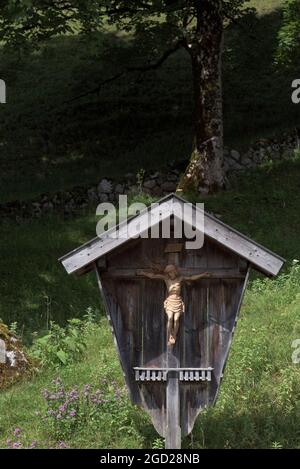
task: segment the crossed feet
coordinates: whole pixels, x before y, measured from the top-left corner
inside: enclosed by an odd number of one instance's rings
[[[176,340],[173,335],[170,335],[168,342],[169,347],[170,345],[174,345],[176,341]]]

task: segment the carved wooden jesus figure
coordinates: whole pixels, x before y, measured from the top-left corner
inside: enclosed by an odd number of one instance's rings
[[[141,274],[151,279],[157,279],[162,280],[165,282],[167,289],[167,297],[164,302],[164,308],[168,318],[167,327],[168,341],[168,345],[173,345],[175,344],[180,322],[180,318],[186,309],[181,294],[181,290],[183,282],[188,281],[188,282],[197,281],[208,273],[197,274],[199,275],[182,276],[176,266],[171,264],[166,267],[163,274],[156,274],[143,271]]]

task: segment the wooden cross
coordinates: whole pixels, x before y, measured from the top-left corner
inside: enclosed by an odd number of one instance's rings
[[[166,388],[166,407],[167,419],[165,447],[167,449],[181,449],[181,438],[180,415],[180,402],[179,379],[179,372],[175,371],[168,371],[167,375],[168,377]],[[179,265],[179,256],[182,250],[183,244],[174,242],[167,245],[164,252],[167,254],[168,264]],[[179,368],[180,364],[178,358],[174,355],[174,346],[168,346],[167,351],[167,369],[174,368]]]
[[[179,254],[181,253],[183,246],[183,244],[181,243],[177,243],[173,242],[175,243],[169,243],[166,247],[164,251],[168,258],[168,263],[170,264],[179,265]]]

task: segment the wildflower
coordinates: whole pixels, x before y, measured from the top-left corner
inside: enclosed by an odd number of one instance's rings
[[[75,388],[71,390],[68,394],[68,396],[71,401],[75,401],[79,398],[79,394],[77,390]]]
[[[15,437],[20,436],[21,432],[21,430],[18,426],[14,431],[13,434]]]
[[[59,448],[62,449],[67,449],[68,447],[64,441],[60,441],[58,445]]]
[[[70,417],[72,418],[76,416],[76,410],[74,409],[72,409],[69,414]]]
[[[22,444],[19,442],[14,442],[12,446],[13,449],[16,449],[21,448]]]

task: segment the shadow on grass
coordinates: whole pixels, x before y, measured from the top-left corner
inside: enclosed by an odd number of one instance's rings
[[[32,220],[19,225],[14,222],[1,223],[0,250],[0,294],[1,298],[0,317],[9,324],[16,321],[25,334],[45,329],[51,319],[65,325],[67,318],[82,317],[89,306],[96,308],[100,307],[100,299],[93,272],[78,279],[68,275],[58,261],[59,257],[77,247],[95,236],[97,219],[92,211],[75,219],[64,220],[60,217],[48,217],[38,220]],[[299,243],[300,221],[299,213],[300,197],[300,162],[295,160],[259,169],[255,172],[241,176],[228,191],[202,199],[207,210],[220,215],[222,220],[289,260],[299,258]]]
[[[299,448],[300,444],[299,437],[299,411],[295,408],[289,412],[285,413],[275,407],[272,407],[266,403],[262,412],[251,408],[241,411],[237,408],[233,408],[229,406],[222,412],[216,410],[218,406],[199,414],[192,433],[186,437],[182,439],[182,448],[189,449],[254,449]],[[143,439],[145,448],[151,448],[155,440],[160,438],[152,425],[150,420],[147,416],[142,415],[142,411],[137,414],[135,425]]]
[[[7,325],[17,321],[19,331],[27,343],[32,340],[31,332],[43,333],[48,327],[51,320],[65,326],[67,320],[76,317],[83,317],[88,307],[102,311],[101,302],[95,277],[92,273],[78,280],[73,276],[68,276],[58,259],[63,254],[95,235],[96,223],[95,219],[92,215],[66,221],[58,217],[52,217],[42,220],[36,220],[17,225],[13,222],[1,225],[1,233],[0,288],[1,294],[0,317]]]
[[[300,108],[293,104],[291,98],[291,83],[298,75],[298,64],[294,63],[287,69],[275,65],[275,55],[278,44],[278,32],[282,24],[282,10],[278,9],[261,16],[250,15],[246,16],[241,23],[240,27],[234,27],[226,37],[225,45],[224,72],[225,132],[227,140],[235,145],[242,146],[248,144],[249,140],[273,135],[283,130],[290,129],[300,124]]]
[[[286,413],[266,402],[261,411],[256,408],[251,409],[251,407],[245,408],[241,411],[237,408],[233,409],[228,407],[225,411],[216,413],[213,408],[205,416],[199,416],[195,426],[192,438],[188,437],[184,443],[186,447],[224,448],[232,449],[245,448],[259,449],[280,447],[289,448],[295,448],[299,447],[299,430],[297,422],[299,419],[299,411],[296,407]]]
[[[98,181],[104,176],[119,177],[129,172],[135,173],[141,168],[156,170],[171,161],[182,161],[184,166],[189,156],[192,139],[192,87],[189,58],[184,51],[179,51],[159,70],[143,74],[130,74],[102,88],[98,94],[90,94],[80,99],[72,99],[94,88],[105,79],[133,64],[144,64],[148,55],[145,47],[111,32],[91,36],[87,41],[74,37],[55,38],[44,45],[40,51],[21,57],[11,54],[2,56],[2,74],[8,85],[8,104],[1,109],[2,146],[0,159],[1,175],[0,200],[32,197],[42,192],[63,189],[79,184]],[[290,72],[274,70],[273,62],[277,41],[277,33],[282,21],[281,11],[277,10],[263,16],[247,16],[240,27],[235,25],[226,32],[226,44],[224,60],[225,141],[230,146],[247,145],[251,140],[300,123],[299,110],[290,100],[291,81],[296,75],[297,64]]]

